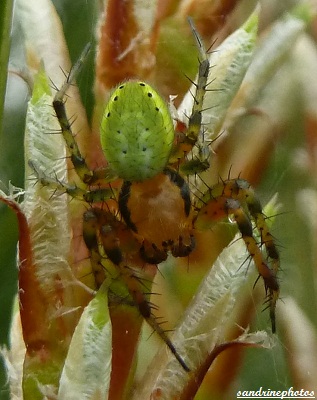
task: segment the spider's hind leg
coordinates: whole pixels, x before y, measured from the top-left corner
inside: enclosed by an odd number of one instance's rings
[[[277,277],[280,262],[279,258],[279,254],[272,236],[267,225],[262,209],[261,205],[249,183],[242,179],[228,179],[228,180],[220,182],[209,189],[202,197],[201,202],[203,204],[199,210],[196,219],[196,226],[203,228],[214,223],[216,221],[230,216],[234,219],[236,223],[250,255],[254,262],[259,274],[264,279],[265,288],[268,293],[271,323],[273,333],[276,329],[275,318],[275,311],[276,305],[279,295],[279,285]],[[260,242],[259,244],[253,234],[252,220],[260,236]],[[266,256],[261,249],[262,244],[266,250]]]
[[[98,208],[92,208],[84,213],[83,234],[85,243],[90,253],[92,268],[96,282],[96,287],[98,287],[103,283],[105,279],[108,279],[109,295],[109,301],[137,307],[140,314],[160,337],[168,347],[184,370],[189,372],[189,369],[171,341],[156,319],[152,312],[153,305],[148,301],[151,294],[151,286],[156,270],[156,265],[145,265],[140,255],[140,244],[126,225],[122,222],[111,212]]]

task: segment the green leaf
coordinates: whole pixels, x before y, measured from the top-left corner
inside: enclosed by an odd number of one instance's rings
[[[96,296],[85,309],[77,326],[72,339],[61,377],[59,393],[59,400],[96,399],[105,399],[109,388],[112,353],[111,324],[109,318],[107,295],[105,288],[101,287]]]

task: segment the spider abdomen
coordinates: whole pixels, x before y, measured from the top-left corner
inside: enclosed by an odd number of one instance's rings
[[[165,259],[169,250],[175,257],[183,257],[188,255],[194,249],[194,243],[190,212],[190,199],[187,184],[175,171],[165,170],[164,173],[159,174],[150,180],[142,182],[124,182],[119,198],[119,208],[122,216],[129,227],[143,240],[142,254],[146,262],[159,263]]]
[[[174,139],[174,130],[172,118],[165,102],[153,88],[144,82],[134,81],[127,81],[116,88],[109,100],[104,112],[101,127],[101,142],[104,154],[111,167],[120,178],[131,181],[140,181],[151,178],[163,170],[167,163],[172,147]]]

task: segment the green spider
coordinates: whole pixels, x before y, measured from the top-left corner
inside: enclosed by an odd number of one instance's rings
[[[189,187],[187,177],[209,169],[209,158],[208,143],[204,143],[202,122],[203,104],[210,66],[207,53],[197,32],[192,25],[199,52],[199,65],[198,78],[195,85],[194,102],[186,129],[181,131],[175,130],[174,123],[167,105],[157,92],[147,83],[135,80],[123,82],[113,92],[105,109],[101,124],[101,144],[108,166],[94,171],[90,170],[80,152],[66,114],[64,100],[66,92],[80,70],[88,48],[84,52],[80,60],[76,63],[62,88],[55,95],[53,106],[75,170],[81,181],[81,186],[59,181],[47,175],[31,160],[30,164],[41,183],[89,204],[83,216],[83,238],[90,255],[91,264],[97,288],[107,279],[107,265],[111,264],[117,272],[117,277],[126,285],[130,303],[138,308],[139,312],[162,338],[185,370],[189,368],[153,315],[149,295],[142,274],[146,265],[155,266],[166,260],[169,254],[175,257],[188,257],[195,248],[195,233],[208,227],[218,220],[231,217],[236,223],[250,255],[263,279],[267,293],[273,332],[275,331],[275,308],[279,293],[279,285],[276,277],[279,266],[279,256],[276,246],[267,226],[261,205],[249,183],[242,179],[227,179],[209,188],[197,199],[193,199]],[[252,220],[260,235],[260,243],[254,238]],[[262,244],[266,250],[266,256],[261,251]]]

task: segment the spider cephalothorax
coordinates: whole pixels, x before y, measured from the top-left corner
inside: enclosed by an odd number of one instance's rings
[[[31,161],[32,166],[41,182],[69,195],[81,199],[90,205],[83,218],[83,237],[90,254],[91,263],[97,287],[107,278],[106,263],[110,261],[117,272],[116,279],[121,279],[126,285],[130,297],[128,301],[139,309],[140,313],[160,335],[167,344],[183,367],[189,369],[153,316],[147,292],[142,281],[143,265],[156,265],[165,260],[169,254],[175,257],[187,257],[195,247],[195,232],[209,228],[216,221],[230,216],[236,223],[250,255],[263,279],[268,296],[273,332],[275,328],[275,306],[280,291],[276,275],[279,265],[279,255],[266,223],[260,203],[248,182],[242,179],[228,179],[206,189],[193,204],[186,176],[196,174],[209,168],[209,150],[203,140],[202,117],[204,96],[208,82],[209,61],[201,40],[193,27],[199,51],[199,69],[194,98],[194,103],[185,132],[174,131],[173,120],[166,104],[151,86],[141,81],[128,81],[121,84],[114,90],[105,109],[101,125],[101,142],[108,166],[102,170],[90,171],[80,152],[65,113],[64,95],[79,69],[82,59],[76,64],[62,89],[57,92],[53,105],[76,172],[82,182],[81,186],[60,182],[46,175]],[[108,184],[116,179],[120,182],[118,193]],[[260,236],[260,243],[254,238],[252,220]],[[117,205],[114,209],[106,204],[114,199]],[[266,250],[266,256],[261,251],[262,244]],[[194,156],[188,156],[194,148]]]

